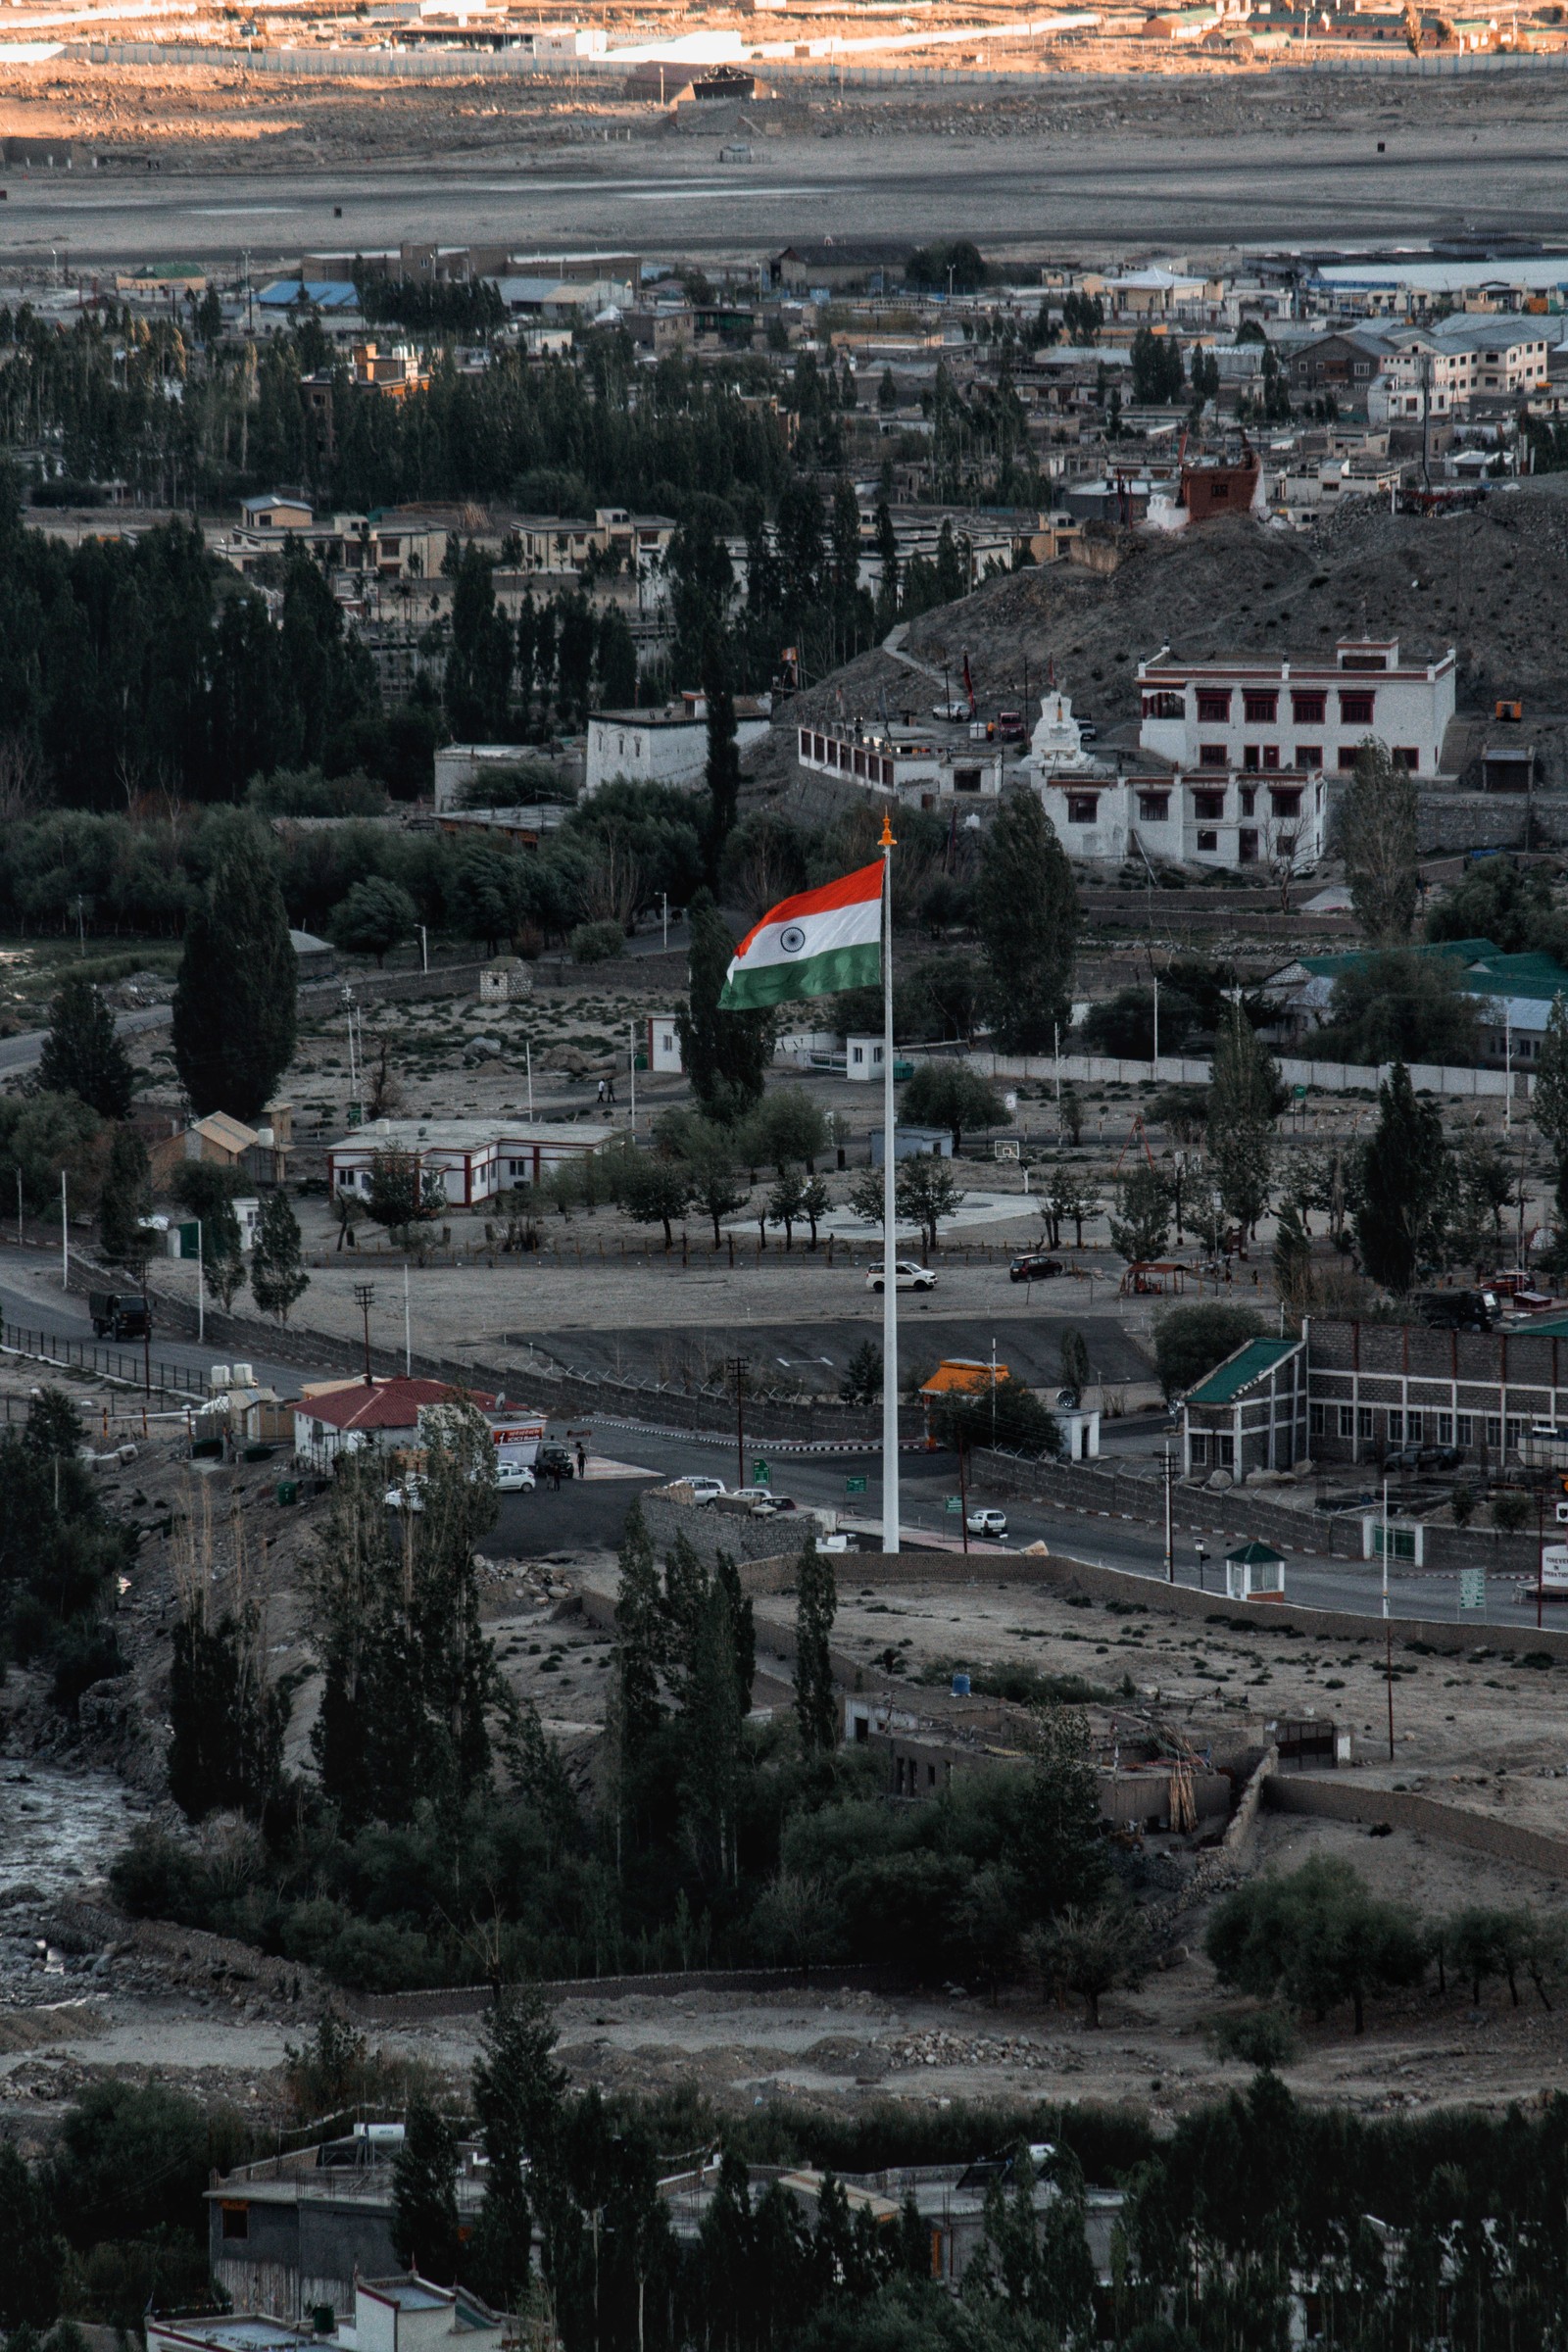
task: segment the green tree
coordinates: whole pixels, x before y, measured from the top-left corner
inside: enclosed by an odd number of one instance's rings
[[[1369,737],[1358,750],[1354,771],[1338,810],[1337,837],[1357,920],[1367,941],[1377,947],[1401,946],[1410,936],[1417,899],[1417,791],[1412,773],[1395,763],[1387,746]]]
[[[1308,1040],[1316,1054],[1373,1066],[1396,1060],[1469,1065],[1478,1059],[1480,1000],[1463,986],[1463,969],[1448,958],[1397,948],[1355,959],[1335,983],[1330,1002],[1328,1025]]]
[[[1252,1231],[1268,1203],[1274,1121],[1278,1098],[1278,1073],[1239,1002],[1227,1008],[1216,1037],[1208,1109],[1206,1155],[1209,1173],[1226,1211],[1247,1232]]]
[[[661,1722],[660,1670],[663,1652],[663,1611],[652,1545],[640,1508],[635,1504],[628,1515],[619,1553],[619,1575],[615,1612],[615,1662],[619,1692],[621,1734],[629,1760],[637,1759]]]
[[[286,1324],[291,1307],[311,1285],[303,1264],[300,1227],[283,1190],[277,1187],[264,1197],[253,1250],[251,1275],[253,1294],[258,1307]]]
[[[946,1160],[937,1152],[918,1152],[898,1163],[895,1178],[895,1205],[897,1218],[918,1225],[924,1250],[929,1252],[937,1248],[940,1223],[956,1212],[963,1195]],[[881,1222],[881,1200],[875,1210],[876,1221]],[[881,1172],[872,1171],[879,1185]],[[853,1197],[858,1208],[858,1191]]]
[[[765,1208],[767,1223],[783,1227],[787,1251],[792,1250],[794,1225],[804,1220],[805,1180],[799,1168],[787,1167],[776,1179],[768,1194]]]
[[[944,1127],[950,1131],[955,1157],[961,1153],[963,1129],[999,1125],[1005,1113],[993,1086],[966,1063],[945,1060],[922,1062],[905,1088],[900,1113],[902,1122]]]
[[[733,1886],[739,1876],[738,1828],[744,1770],[744,1718],[750,1703],[750,1683],[743,1688],[738,1669],[737,1629],[729,1585],[715,1577],[708,1586],[699,1608],[689,1671],[683,1685],[679,1729],[683,1766],[681,1795],[684,1837],[709,1887]]]
[[[66,2248],[56,2229],[46,2189],[12,2139],[0,2143],[0,2324],[14,2344],[25,2329],[45,2327],[59,2311]]]
[[[736,944],[710,893],[705,888],[695,895],[689,908],[689,990],[687,1009],[677,1017],[683,1060],[696,1099],[709,1118],[729,1126],[745,1116],[762,1098],[765,1072],[771,1054],[773,1023],[771,1013],[719,1010],[719,1001]]]
[[[1087,1345],[1081,1331],[1069,1326],[1062,1330],[1059,1345],[1059,1367],[1062,1386],[1080,1396],[1091,1385],[1092,1371]]]
[[[116,1028],[114,1017],[98,987],[81,977],[67,977],[52,1002],[50,1025],[40,1053],[36,1076],[37,1088],[50,1094],[74,1096],[105,1119],[123,1121],[128,1114],[135,1084],[130,1059]]]
[[[214,1810],[234,1809],[259,1819],[277,1788],[291,1702],[288,1690],[268,1681],[261,1614],[254,1603],[241,1600],[213,1621],[211,1595],[200,1582],[190,1590],[172,1638],[169,1712],[172,1736],[168,1758],[169,1791],[189,1820],[198,1821]]]
[[[666,1252],[672,1248],[672,1221],[684,1213],[692,1198],[692,1184],[689,1170],[681,1161],[640,1152],[628,1155],[628,1164],[621,1170],[619,1187],[622,1206],[635,1223],[662,1225]]]
[[[883,1360],[881,1348],[872,1340],[865,1340],[851,1353],[839,1391],[841,1400],[849,1404],[868,1407],[879,1401],[882,1390]]]
[[[1051,1049],[1057,1024],[1066,1021],[1079,916],[1077,896],[1068,860],[1036,793],[1017,787],[1004,794],[983,844],[975,892],[975,918],[987,969],[986,1006],[999,1047],[1007,1052],[1039,1053]]]
[[[414,901],[402,887],[384,877],[373,875],[355,882],[329,918],[329,934],[335,945],[348,953],[374,956],[378,967],[382,966],[387,950],[413,934],[417,924],[417,912]]]
[[[410,2101],[404,2137],[393,2162],[392,2240],[399,2263],[438,2284],[450,2285],[457,2277],[460,2257],[460,2230],[456,2189],[459,2155],[455,2132],[422,2094]]]
[[[720,857],[737,819],[740,766],[734,700],[728,664],[716,638],[710,644],[704,676],[704,689],[707,700],[707,747],[706,781],[709,798],[707,832],[708,863],[710,879],[716,879]]]
[[[1550,1145],[1557,1162],[1568,1161],[1568,1001],[1560,992],[1554,996],[1545,1032],[1543,1036],[1530,1109],[1538,1129]]]
[[[818,1551],[813,1535],[809,1535],[800,1560],[797,1579],[795,1707],[802,1747],[808,1753],[832,1750],[838,1740],[838,1718],[830,1645],[836,1610],[836,1583],[831,1557]]]
[[[59,1213],[62,1172],[68,1178],[70,1207],[78,1211],[93,1206],[100,1191],[102,1163],[102,1125],[96,1113],[76,1097],[41,1092],[28,1096],[0,1096],[0,1195],[10,1209],[16,1204],[19,1178],[24,1201],[28,1211]]]
[[[728,1131],[707,1119],[688,1122],[681,1139],[693,1202],[711,1223],[715,1252],[722,1245],[721,1222],[744,1207],[750,1196],[750,1187],[738,1173]]]
[[[1270,1873],[1225,1897],[1215,1910],[1205,1939],[1205,1950],[1222,1983],[1266,1998],[1280,1991],[1291,2005],[1322,2019],[1331,2008],[1349,2001],[1357,2034],[1363,2031],[1365,1999],[1419,1983],[1426,1970],[1425,1942],[1416,1922],[1405,1906],[1374,1897],[1353,1866],[1339,1858],[1315,1855],[1289,1877]]]
[[[142,1220],[151,1213],[152,1198],[149,1158],[138,1133],[126,1124],[115,1129],[99,1203],[100,1245],[106,1261],[137,1271],[145,1266],[152,1252],[153,1235]]]
[[[600,616],[597,655],[602,700],[612,710],[632,709],[636,703],[638,680],[637,655],[628,620],[617,606],[607,606]]]
[[[392,1146],[372,1152],[369,1188],[364,1200],[365,1212],[376,1223],[393,1230],[435,1218],[448,1206],[444,1183],[439,1171],[422,1169],[417,1154]]]
[[[169,1184],[175,1200],[200,1224],[202,1277],[226,1309],[246,1280],[241,1232],[234,1205],[239,1180],[236,1171],[208,1162],[187,1160],[176,1165]]]
[[[1161,1172],[1144,1163],[1135,1166],[1119,1183],[1119,1215],[1109,1218],[1110,1244],[1131,1263],[1152,1259],[1164,1246],[1169,1232],[1171,1209],[1171,1189]]]
[[[1354,1218],[1356,1244],[1363,1269],[1375,1281],[1401,1296],[1409,1291],[1423,1268],[1442,1262],[1457,1192],[1457,1171],[1445,1140],[1439,1108],[1415,1099],[1406,1067],[1399,1061],[1379,1089],[1379,1122],[1361,1157],[1359,1201]]]
[[[237,840],[222,849],[188,922],[172,1006],[172,1050],[177,1074],[198,1116],[220,1111],[248,1122],[262,1109],[292,1057],[296,1032],[297,964],[286,912],[266,843],[247,846]]]
[[[484,2017],[471,2079],[473,2109],[487,2161],[484,2194],[472,2251],[477,2281],[496,2308],[514,2309],[528,2282],[533,2224],[537,2218],[549,2237],[560,2230],[566,2074],[553,2056],[558,2036],[554,2018],[537,1988],[530,1986],[511,1989]]]
[[[1144,1981],[1151,1963],[1147,1935],[1136,1912],[1124,1902],[1107,1902],[1088,1907],[1069,1906],[1033,1939],[1032,1956],[1048,1980],[1085,1999],[1092,2028],[1101,2028],[1101,2001],[1107,1992],[1120,1988],[1135,1990]]]
[[[796,1162],[810,1170],[815,1160],[829,1146],[830,1128],[824,1112],[802,1086],[796,1085],[770,1089],[746,1121],[737,1143],[753,1164],[768,1164],[779,1174]]]
[[[1167,1308],[1158,1315],[1154,1327],[1154,1349],[1157,1372],[1167,1402],[1185,1394],[1248,1341],[1262,1334],[1262,1319],[1250,1308],[1214,1301]]]

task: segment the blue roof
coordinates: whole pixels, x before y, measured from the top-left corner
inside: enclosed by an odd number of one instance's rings
[[[359,306],[359,292],[352,281],[319,280],[310,281],[295,278],[274,281],[258,293],[255,300],[264,307],[286,309],[303,300],[322,310],[355,311]]]

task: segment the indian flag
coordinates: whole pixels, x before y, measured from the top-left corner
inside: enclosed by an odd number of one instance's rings
[[[813,998],[878,983],[881,976],[881,904],[884,868],[880,860],[822,887],[791,898],[770,909],[742,941],[731,963],[719,1002],[720,1009],[751,1010],[768,1007],[785,1001]]]

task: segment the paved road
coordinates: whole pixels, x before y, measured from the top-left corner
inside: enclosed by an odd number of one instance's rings
[[[52,1273],[44,1269],[38,1252],[29,1250],[23,1255],[8,1248],[0,1257],[0,1313],[6,1323],[29,1331],[43,1331],[91,1345],[94,1337],[85,1299],[78,1294],[60,1290],[58,1260]],[[210,1345],[202,1346],[180,1333],[160,1331],[155,1323],[150,1351],[155,1363],[188,1369],[192,1391],[205,1394],[212,1365],[234,1359]],[[311,1368],[263,1354],[249,1355],[259,1382],[277,1388],[282,1395],[297,1394],[301,1381],[313,1376]],[[143,1353],[140,1342],[102,1343],[105,1350],[139,1368]],[[334,1366],[315,1366],[316,1376],[325,1377]]]
[[[159,176],[6,174],[5,252],[19,259],[68,255],[73,267],[171,252],[252,259],[254,274],[317,247],[363,251],[408,239],[715,253],[775,250],[783,240],[849,227],[867,233],[1061,242],[1090,234],[1113,244],[1156,239],[1161,250],[1204,237],[1243,242],[1419,236],[1460,227],[1556,235],[1568,194],[1568,152],[1536,122],[1510,122],[1501,89],[1476,91],[1488,104],[1484,135],[1361,121],[1299,131],[1260,122],[1250,130],[1152,138],[1136,131],[1011,137],[1004,144],[922,135],[769,140],[756,167],[715,170],[715,158],[665,144],[554,155],[544,166],[386,164],[232,174],[196,171]],[[1055,85],[1048,102],[1071,108],[1075,95]],[[1393,110],[1405,101],[1396,84],[1386,93]]]
[[[32,1032],[21,1033],[0,1041],[0,1072],[32,1068],[38,1061],[47,1033],[46,1029]],[[115,1026],[121,1036],[124,1037],[169,1023],[171,1016],[170,1006],[166,1004],[123,1012],[116,1016]]]

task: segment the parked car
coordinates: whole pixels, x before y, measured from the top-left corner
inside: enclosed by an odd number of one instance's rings
[[[930,1291],[936,1287],[937,1276],[928,1268],[912,1260],[897,1260],[895,1272],[896,1291]],[[878,1267],[867,1273],[865,1287],[871,1292],[882,1293],[885,1287],[883,1269]]]
[[[1005,1538],[1007,1531],[1007,1522],[1004,1512],[993,1507],[971,1509],[966,1516],[965,1525],[971,1535],[999,1538]]]
[[[955,699],[934,707],[931,714],[940,719],[952,721],[958,721],[969,717],[969,706],[966,700]]]
[[[770,1502],[773,1498],[772,1491],[769,1487],[754,1484],[729,1490],[727,1498],[754,1506],[760,1502]]]
[[[796,1512],[799,1507],[793,1498],[769,1494],[752,1503],[752,1515],[763,1517]]]
[[[562,1478],[569,1480],[575,1475],[575,1459],[570,1449],[558,1442],[547,1442],[539,1446],[536,1458],[538,1475],[549,1475],[558,1469]]]
[[[1011,1261],[1008,1268],[1009,1278],[1013,1283],[1055,1277],[1064,1271],[1062,1261],[1042,1253],[1025,1253]]]
[[[88,1306],[95,1335],[100,1339],[107,1337],[116,1340],[140,1339],[146,1336],[148,1326],[146,1301],[139,1294],[91,1292],[88,1298]]]
[[[1393,1473],[1412,1473],[1422,1466],[1422,1447],[1416,1445],[1409,1445],[1390,1451],[1386,1454],[1383,1466],[1386,1471]]]
[[[1422,1446],[1419,1455],[1418,1467],[1423,1470],[1451,1471],[1460,1467],[1464,1458],[1462,1449],[1450,1445],[1435,1445]]]
[[[694,1502],[700,1505],[707,1504],[723,1495],[728,1492],[721,1480],[706,1475],[689,1477],[682,1482],[691,1490]]]
[[[428,1483],[425,1473],[408,1472],[404,1478],[387,1489],[384,1497],[386,1507],[393,1509],[406,1509],[415,1514],[422,1511],[424,1504],[424,1493]]]
[[[499,1493],[530,1493],[534,1491],[537,1483],[534,1470],[527,1465],[514,1462],[502,1462],[498,1464],[496,1482]]]

